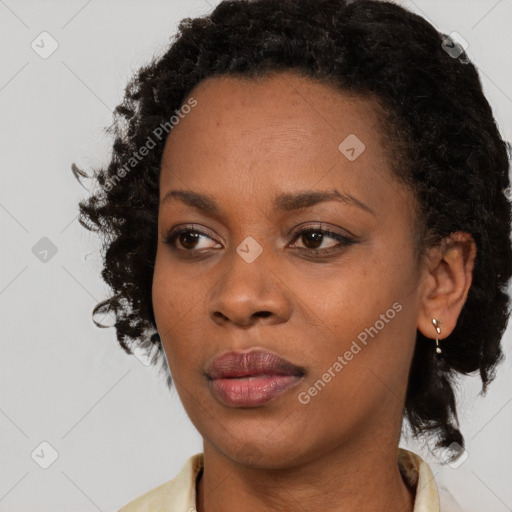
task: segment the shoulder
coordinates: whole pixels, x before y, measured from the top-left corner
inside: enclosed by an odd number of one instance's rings
[[[176,477],[146,493],[122,507],[118,512],[173,512],[177,511],[182,512],[195,509],[196,487],[196,479],[199,472],[203,466],[203,453],[199,453],[190,457],[186,462]]]

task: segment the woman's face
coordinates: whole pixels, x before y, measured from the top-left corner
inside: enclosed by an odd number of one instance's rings
[[[398,443],[403,403],[414,348],[420,303],[422,269],[414,251],[413,195],[394,179],[377,131],[377,118],[370,101],[340,93],[329,87],[291,73],[280,73],[258,81],[219,77],[203,81],[190,95],[198,102],[170,132],[163,155],[160,188],[159,235],[153,285],[153,304],[157,324],[176,389],[189,416],[209,447],[236,461],[263,467],[283,467],[301,463],[345,447],[393,439]],[[210,364],[217,356],[233,351],[256,351],[269,351],[302,369],[301,375],[264,379],[221,379],[213,386]],[[280,393],[265,393],[267,387],[278,386]],[[184,196],[170,191],[187,191],[197,196]],[[183,227],[187,232],[165,239]]]

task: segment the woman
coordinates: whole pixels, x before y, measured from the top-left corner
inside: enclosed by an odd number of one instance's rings
[[[204,452],[191,457],[177,477],[123,507],[122,511],[233,511],[248,510],[439,511],[439,495],[430,467],[415,453],[397,447],[404,417],[416,436],[428,435],[455,459],[463,453],[464,439],[459,428],[452,381],[456,375],[479,371],[485,389],[503,356],[500,341],[507,323],[509,298],[506,292],[512,266],[507,148],[498,130],[475,69],[461,48],[417,15],[389,2],[362,0],[255,0],[222,2],[208,17],[184,20],[168,52],[141,69],[127,87],[124,103],[116,108],[114,153],[109,166],[94,173],[100,190],[80,204],[82,225],[101,232],[106,249],[103,277],[115,293],[94,312],[115,311],[118,341],[126,351],[157,348],[154,359],[169,375],[190,418],[204,440]]]

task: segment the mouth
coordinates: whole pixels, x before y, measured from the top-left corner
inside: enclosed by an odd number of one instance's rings
[[[305,369],[294,364],[272,353],[260,350],[245,352],[228,352],[218,357],[209,365],[206,373],[208,380],[209,386],[216,398],[222,403],[231,407],[256,407],[264,404],[276,398],[295,385],[305,376]]]

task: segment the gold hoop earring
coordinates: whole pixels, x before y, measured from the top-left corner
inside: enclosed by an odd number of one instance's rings
[[[439,346],[439,334],[441,334],[441,330],[439,326],[440,321],[436,320],[438,319],[433,318],[432,321],[433,324],[436,330],[437,335],[436,338],[436,353],[441,354],[442,352],[441,348]]]

